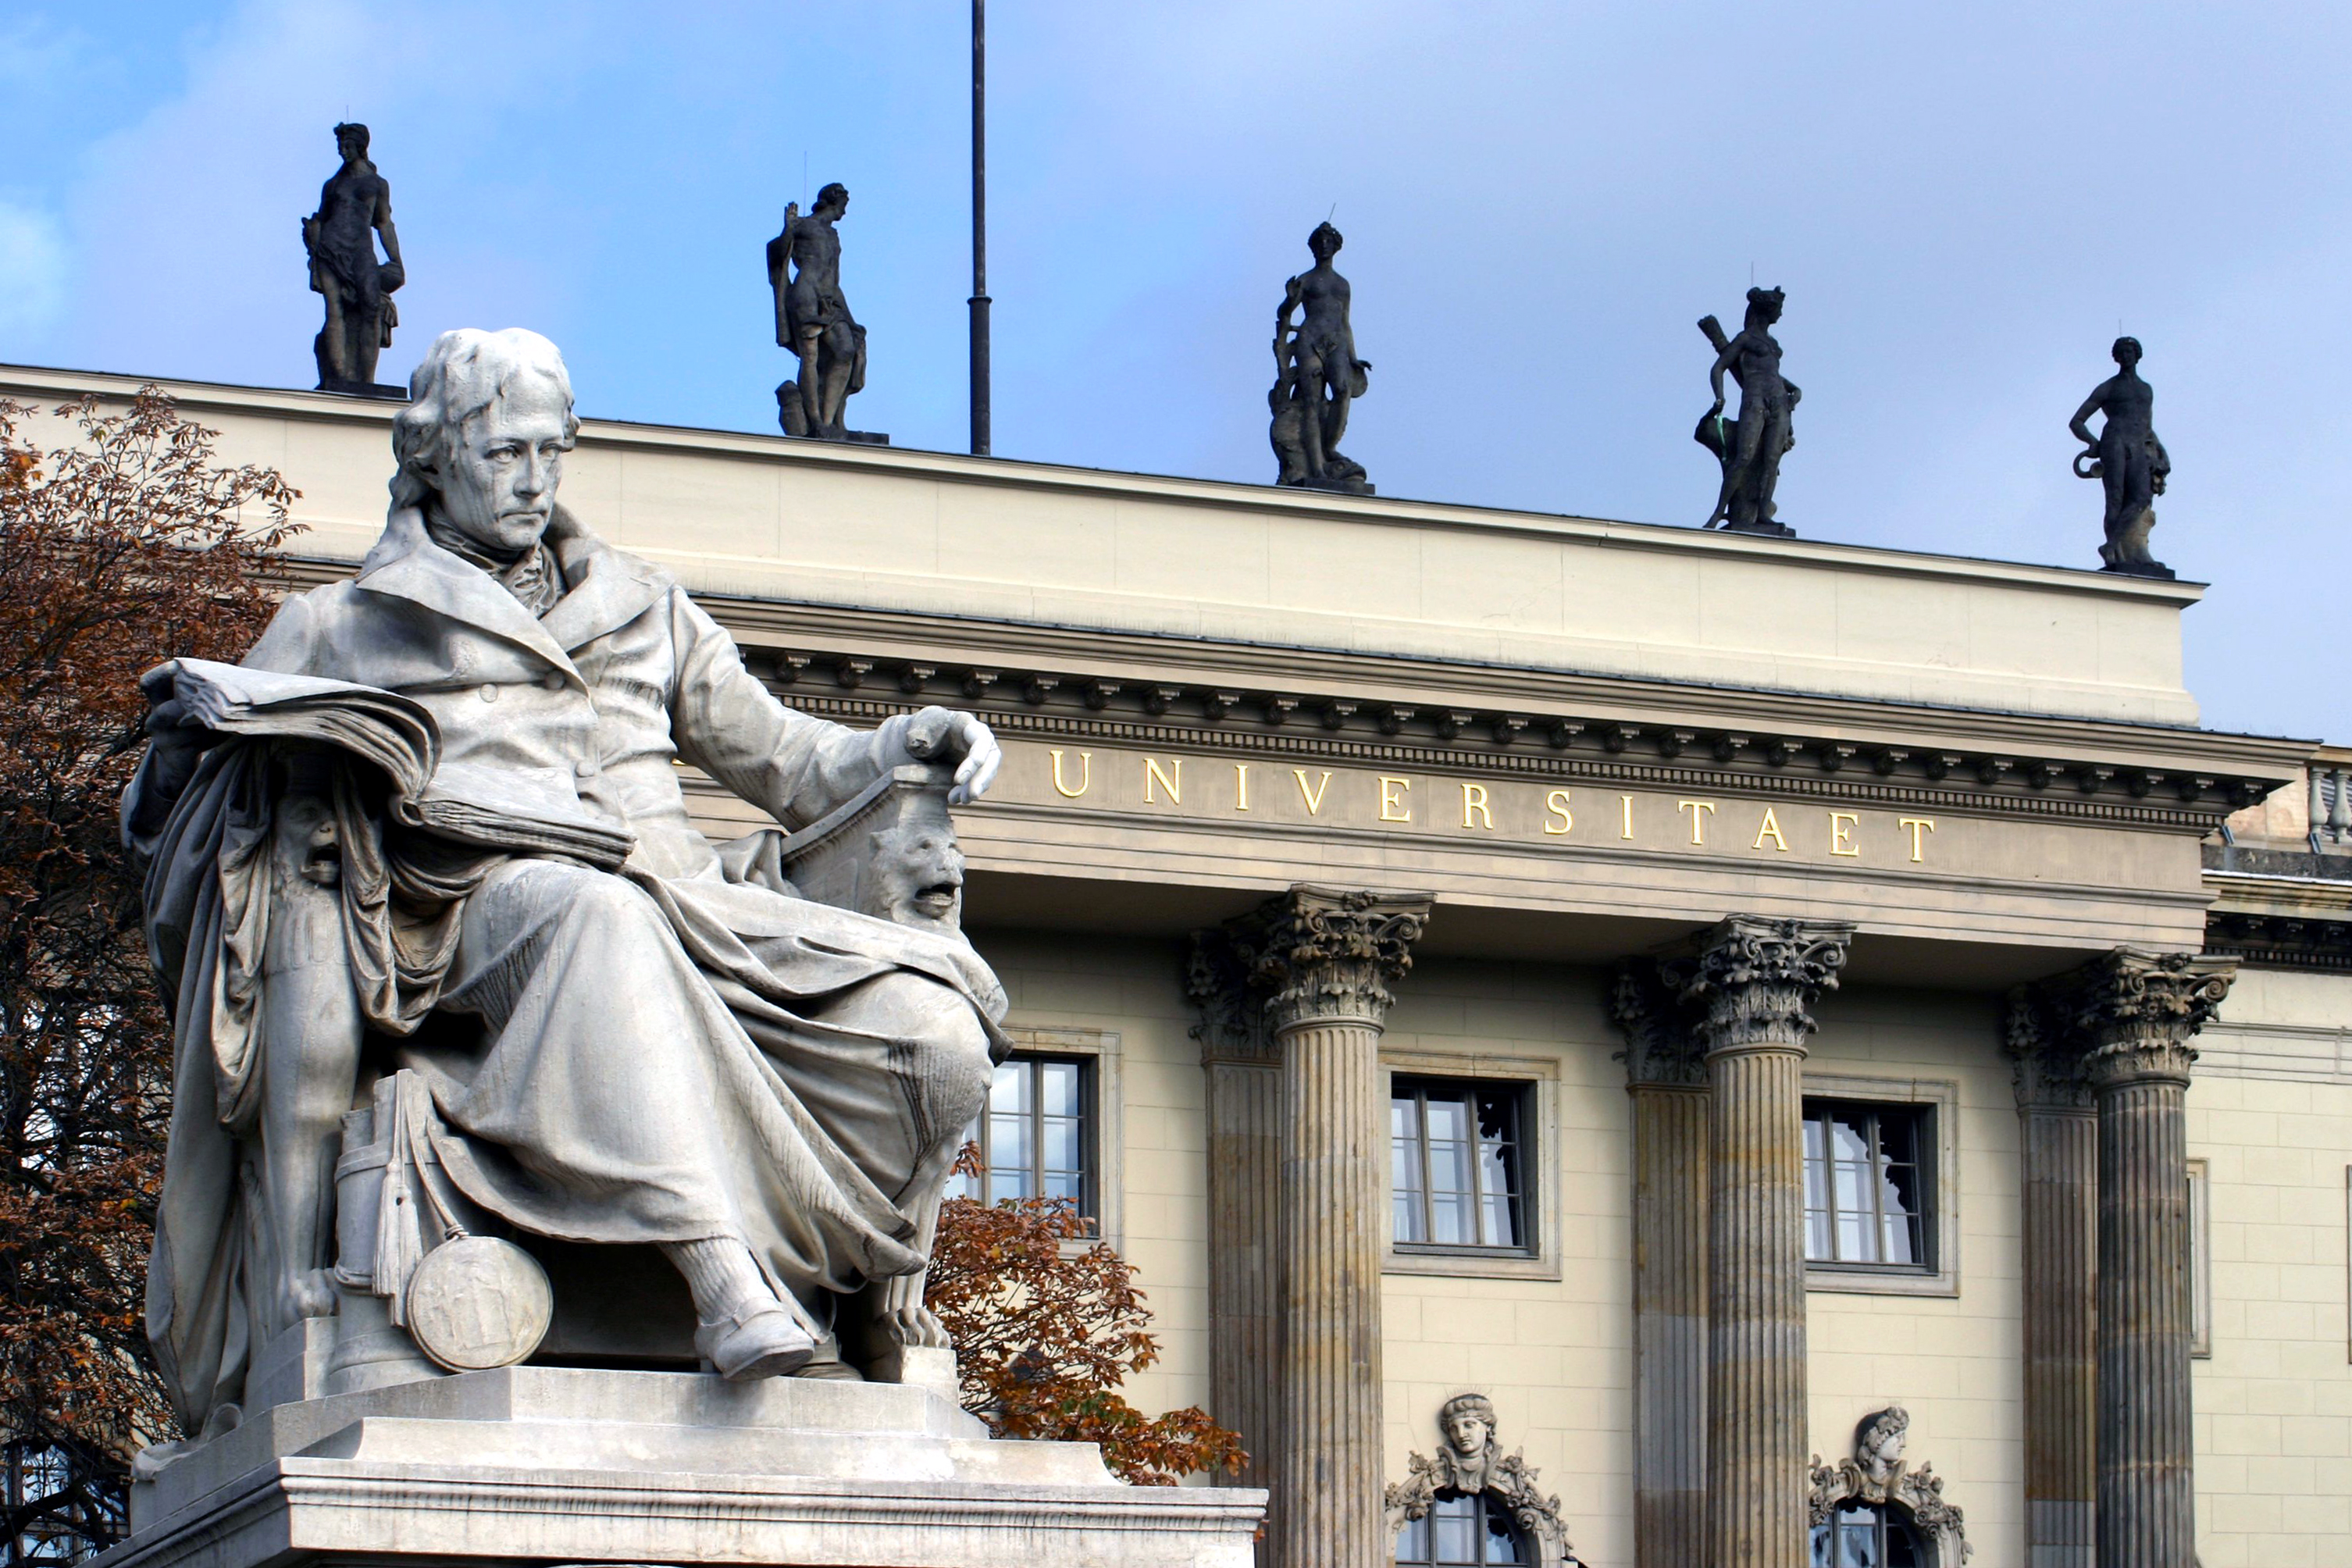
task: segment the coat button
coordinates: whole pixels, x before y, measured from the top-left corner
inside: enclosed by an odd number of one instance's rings
[[[478,695],[483,702],[495,702],[499,696],[498,687],[491,683],[485,683],[478,688]]]
[[[600,770],[600,764],[593,759],[584,759],[575,763],[575,773],[583,779],[594,777]]]
[[[551,670],[542,678],[541,684],[548,691],[560,691],[565,684],[563,675],[559,671]]]

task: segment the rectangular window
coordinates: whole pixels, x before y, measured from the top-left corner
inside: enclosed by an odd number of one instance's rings
[[[1391,1080],[1392,1237],[1401,1251],[1418,1248],[1526,1253],[1531,1249],[1523,1162],[1523,1132],[1528,1085],[1397,1077]]]
[[[982,1183],[961,1175],[950,1178],[947,1195],[981,1198],[989,1203],[1040,1196],[1069,1198],[1088,1217],[1095,1215],[1093,1064],[1086,1059],[1017,1055],[994,1068],[987,1108],[966,1127],[963,1141],[978,1143],[986,1173]]]
[[[1935,1218],[1928,1203],[1934,1143],[1931,1108],[1921,1105],[1808,1100],[1804,1107],[1804,1164],[1808,1263],[1925,1271],[1935,1268]]]

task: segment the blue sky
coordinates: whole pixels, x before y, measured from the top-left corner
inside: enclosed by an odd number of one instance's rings
[[[1701,313],[1735,320],[1749,279],[1788,289],[1787,368],[1806,392],[1780,493],[1783,518],[1809,538],[2095,565],[2097,487],[2070,477],[2066,416],[2100,377],[2117,326],[2141,338],[2175,474],[2154,539],[2157,554],[2214,589],[2189,616],[2189,676],[2212,726],[2352,740],[2352,681],[2347,681],[2343,346],[2352,336],[2352,6],[2311,5],[1759,5],[998,1],[992,10],[992,255],[1000,456],[1262,481],[1271,314],[1311,226],[1335,206],[1372,382],[1347,443],[1385,494],[1695,525],[1713,500],[1714,468],[1689,433],[1706,399]],[[786,201],[836,178],[851,187],[845,285],[871,337],[872,374],[854,421],[911,446],[961,447],[968,255],[968,12],[962,4],[355,4],[346,0],[14,5],[0,16],[0,361],[308,386],[316,320],[296,226],[335,163],[328,127],[346,115],[371,124],[410,265],[390,380],[446,327],[530,325],[563,345],[587,414],[764,431],[787,361],[772,344],[761,253]]]

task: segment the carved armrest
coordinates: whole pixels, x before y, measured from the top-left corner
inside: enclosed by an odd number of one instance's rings
[[[946,803],[955,770],[950,764],[916,763],[896,767],[823,818],[787,837],[770,831],[754,853],[763,873],[772,854],[773,876],[787,881],[803,898],[902,924],[951,931],[959,930],[964,864]]]

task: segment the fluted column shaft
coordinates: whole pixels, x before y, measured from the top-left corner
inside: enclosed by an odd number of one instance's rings
[[[1378,1055],[1391,984],[1404,973],[1430,908],[1427,899],[1300,887],[1271,904],[1236,940],[1265,997],[1264,1016],[1280,1056],[1283,1120],[1278,1191],[1282,1324],[1274,1378],[1281,1406],[1276,1427],[1268,1538],[1274,1568],[1377,1568],[1393,1560],[1383,1511],[1381,1281],[1388,1230],[1386,1087]]]
[[[1636,959],[1620,964],[1612,994],[1612,1014],[1625,1037],[1633,1174],[1634,1568],[1697,1568],[1706,1552],[1706,1373],[1707,1345],[1708,1100],[1700,1052],[1674,992],[1674,975],[1655,960]]]
[[[1387,1152],[1376,1026],[1359,1021],[1307,1021],[1282,1032],[1285,1126],[1280,1185],[1285,1333],[1278,1376],[1283,1419],[1276,1477],[1279,1498],[1273,1561],[1286,1568],[1319,1564],[1373,1565],[1393,1555],[1383,1523],[1381,1455],[1382,1401],[1381,1272],[1387,1210],[1382,1155]]]
[[[1706,1563],[1713,1568],[1808,1568],[1810,1533],[1805,1494],[1808,1447],[1802,1144],[1802,1069],[1813,1002],[1835,984],[1853,928],[1849,924],[1735,916],[1708,933],[1682,990],[1706,1060],[1709,1091],[1706,1424]]]
[[[1278,1258],[1281,1216],[1278,1200],[1282,1150],[1281,1081],[1276,1066],[1221,1060],[1209,1063],[1207,1158],[1210,1239],[1210,1311],[1213,1343],[1213,1406],[1220,1422],[1240,1434],[1251,1460],[1230,1484],[1269,1488],[1280,1403],[1265,1372],[1276,1363],[1281,1347]]]
[[[2028,1568],[2093,1568],[2095,1463],[2095,1316],[2094,1300],[2099,1181],[2097,1121],[2089,1107],[2035,1105],[2021,1108],[2022,1173],[2022,1270]]]
[[[2179,1076],[2137,1076],[2100,1084],[2098,1091],[2099,1192],[2097,1512],[2100,1563],[2106,1568],[2191,1568],[2195,1559],[2191,1368],[2192,1331],[2185,1133],[2186,1052]]]

